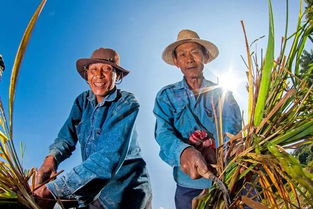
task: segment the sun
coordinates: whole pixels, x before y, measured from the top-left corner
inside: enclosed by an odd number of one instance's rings
[[[218,81],[218,85],[226,91],[237,92],[238,90],[238,88],[241,82],[243,82],[243,79],[239,77],[233,71],[230,71],[223,73],[217,76]]]

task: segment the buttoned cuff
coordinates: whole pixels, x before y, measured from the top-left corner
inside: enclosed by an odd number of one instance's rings
[[[70,191],[70,187],[66,184],[65,178],[67,177],[63,176],[55,180],[50,182],[47,184],[46,185],[50,191],[53,195],[54,196],[60,198],[65,197],[63,198],[70,199],[75,198],[75,196],[71,194],[73,194],[74,193]]]
[[[51,154],[54,158],[57,164],[57,166],[63,161],[64,157],[63,158],[62,153],[57,150],[50,150],[49,153],[50,156]]]

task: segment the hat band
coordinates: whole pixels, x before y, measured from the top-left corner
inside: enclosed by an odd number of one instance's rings
[[[108,58],[110,59],[104,58],[93,58],[95,59],[102,60],[114,63],[114,62],[113,58]]]

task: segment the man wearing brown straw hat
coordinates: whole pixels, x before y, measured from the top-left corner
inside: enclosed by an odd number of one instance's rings
[[[160,157],[173,168],[173,173],[177,186],[175,196],[175,204],[177,209],[191,209],[192,199],[201,193],[202,189],[209,188],[212,184],[211,180],[202,178],[208,172],[215,172],[213,166],[216,162],[215,145],[217,142],[216,126],[214,116],[214,109],[218,111],[218,98],[222,94],[222,90],[214,83],[205,79],[203,75],[204,65],[215,59],[218,54],[218,49],[213,43],[199,38],[196,32],[189,30],[183,30],[178,33],[177,41],[166,47],[162,56],[163,60],[170,65],[174,65],[180,69],[184,77],[182,81],[172,84],[166,86],[159,91],[156,97],[154,109],[154,113],[156,117],[155,137],[160,147]],[[239,108],[231,93],[227,92],[222,112],[223,132],[235,134],[241,129],[241,117]]]
[[[49,155],[45,158],[41,167],[37,173],[37,184],[41,184],[55,175],[58,165],[64,160],[70,156],[77,143],[80,143],[82,158],[82,162],[65,175],[54,180],[34,192],[39,198],[74,199],[78,201],[78,208],[107,209],[140,209],[151,208],[151,188],[145,162],[141,156],[137,140],[137,134],[134,126],[139,108],[139,104],[132,93],[117,89],[116,82],[120,80],[130,72],[121,67],[118,53],[112,49],[100,48],[93,52],[91,58],[78,59],[76,63],[77,70],[81,77],[89,84],[90,90],[82,93],[76,98],[70,114],[54,142],[49,149]],[[53,207],[46,201],[39,201],[42,208]]]

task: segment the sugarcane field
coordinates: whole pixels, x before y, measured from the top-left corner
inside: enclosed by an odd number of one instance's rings
[[[208,1],[176,0],[145,1],[141,0],[96,0],[88,1],[34,0],[30,1],[0,0],[0,209],[224,209],[313,209],[313,0]]]

